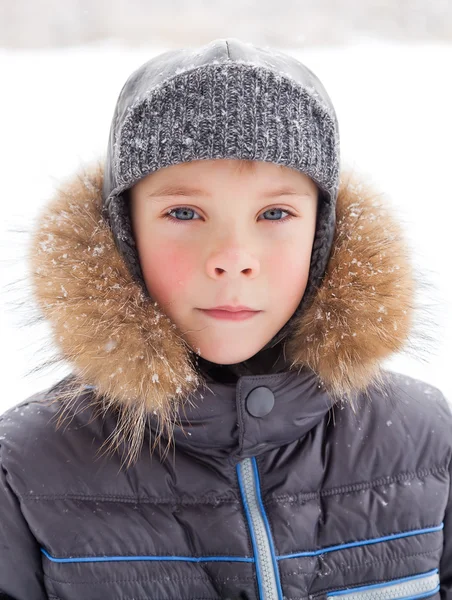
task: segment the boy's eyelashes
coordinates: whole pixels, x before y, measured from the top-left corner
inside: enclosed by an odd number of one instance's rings
[[[162,217],[174,222],[181,223],[195,221],[201,221],[204,219],[193,218],[195,219],[185,218],[180,219],[171,214],[180,211],[184,211],[190,213],[195,213],[199,214],[196,209],[186,206],[178,206],[167,210],[163,213]],[[265,209],[259,214],[259,218],[266,213],[272,212],[277,215],[284,212],[287,216],[280,219],[279,218],[261,219],[262,220],[277,223],[286,222],[297,216],[295,213],[286,208],[278,206],[273,206]]]

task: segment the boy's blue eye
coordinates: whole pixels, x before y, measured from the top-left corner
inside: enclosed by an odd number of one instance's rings
[[[191,208],[182,206],[171,209],[163,216],[175,222],[179,222],[195,220],[199,220],[200,219],[190,218],[191,213],[197,214],[195,210]],[[281,208],[274,207],[263,212],[262,215],[264,215],[267,213],[273,213],[274,216],[276,212],[276,217],[280,216],[280,213],[285,213],[289,216],[281,219],[275,218],[263,219],[275,222],[285,222],[291,219],[294,215],[290,212]],[[173,217],[171,213],[175,213],[179,215]]]
[[[271,208],[264,212],[263,215],[267,213],[279,213],[286,212],[287,214],[291,214],[287,212],[289,211],[284,211],[283,209],[279,208]],[[276,219],[268,219],[271,220],[278,220]]]
[[[178,214],[183,216],[181,220],[193,220],[188,217],[187,219],[187,213],[195,213],[196,211],[187,207],[177,207],[179,208],[172,209],[166,213],[166,214],[170,216],[172,212],[173,213],[180,213]]]

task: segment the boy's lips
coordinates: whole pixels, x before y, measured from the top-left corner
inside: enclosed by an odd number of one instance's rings
[[[244,320],[248,319],[262,312],[251,309],[247,310],[239,309],[236,306],[234,310],[226,309],[199,309],[208,316],[218,319],[225,320],[231,320],[235,321]]]
[[[249,311],[253,311],[258,312],[257,310],[247,306],[241,305],[220,305],[222,306],[210,307],[212,308],[200,309],[203,310],[222,310],[232,312]]]

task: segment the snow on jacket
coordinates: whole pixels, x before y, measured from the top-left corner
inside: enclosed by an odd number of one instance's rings
[[[167,317],[145,299],[117,253],[111,234],[101,217],[102,164],[68,180],[42,212],[30,249],[34,293],[63,359],[72,365],[73,373],[49,389],[34,395],[0,416],[0,589],[6,599],[25,600],[215,600],[222,598],[281,600],[426,598],[452,600],[451,412],[440,390],[422,382],[384,369],[381,362],[406,344],[413,319],[414,281],[408,254],[397,223],[380,196],[362,182],[343,176],[339,193],[335,241],[327,272],[313,304],[301,317],[286,348],[292,367],[281,372],[239,377],[233,384],[204,380],[192,365],[186,346]]]

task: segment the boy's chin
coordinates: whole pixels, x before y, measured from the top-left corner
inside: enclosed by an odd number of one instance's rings
[[[239,353],[236,348],[229,351],[225,350],[221,351],[213,349],[206,349],[200,352],[199,352],[199,348],[194,351],[204,359],[213,363],[221,365],[231,365],[240,363],[247,360],[256,354],[262,348],[242,349]]]

